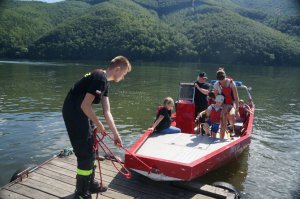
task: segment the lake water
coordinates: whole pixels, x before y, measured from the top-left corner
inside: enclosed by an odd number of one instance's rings
[[[300,67],[241,66],[229,66],[225,68],[228,73],[237,80],[241,80],[248,86],[252,87],[252,94],[256,107],[254,127],[250,145],[237,160],[200,178],[199,182],[210,183],[216,181],[225,181],[231,183],[244,193],[245,198],[300,198],[300,90],[299,85]],[[29,163],[39,164],[57,154],[64,148],[70,145],[61,114],[62,103],[67,92],[73,84],[87,72],[98,66],[105,66],[109,63],[90,63],[34,62],[0,61],[0,186],[5,185],[15,171],[23,165]],[[205,70],[209,78],[213,79],[218,66],[209,64],[175,63],[133,63],[133,71],[127,75],[125,81],[118,83],[111,83],[110,98],[113,116],[123,140],[125,147],[129,148],[151,123],[154,118],[157,106],[162,103],[162,99],[167,96],[177,99],[178,88],[179,82],[188,82],[195,81],[198,73]],[[97,115],[101,115],[101,107],[96,104]],[[124,154],[112,145],[114,151],[119,155]]]

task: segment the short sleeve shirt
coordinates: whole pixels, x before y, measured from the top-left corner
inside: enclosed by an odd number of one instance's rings
[[[164,108],[161,108],[158,113],[156,118],[157,120],[160,115],[164,116],[163,120],[157,125],[156,130],[159,131],[170,127],[171,123],[171,111],[167,110],[164,106]]]
[[[75,84],[71,90],[72,95],[80,96],[82,98],[81,103],[83,99],[87,92],[95,96],[95,98],[93,102],[93,104],[99,104],[103,96],[109,97],[108,96],[108,87],[109,87],[107,79],[106,74],[103,70],[99,69],[97,69],[92,72],[85,74],[83,78],[76,83]]]
[[[194,101],[197,108],[197,112],[200,112],[206,109],[208,105],[207,96],[208,95],[206,95],[201,92],[196,88],[195,87],[195,92]],[[198,81],[194,82],[197,83],[199,87],[204,89],[209,90],[210,85],[207,83],[199,83]]]

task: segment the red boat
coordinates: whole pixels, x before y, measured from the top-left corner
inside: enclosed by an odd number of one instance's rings
[[[248,99],[248,105],[250,110],[248,115],[243,122],[235,124],[236,135],[232,138],[229,136],[222,140],[195,133],[195,105],[193,100],[195,90],[193,83],[181,83],[180,85],[178,101],[176,103],[176,114],[174,114],[175,121],[171,124],[180,128],[183,133],[167,134],[160,134],[147,131],[138,139],[125,155],[125,166],[136,172],[155,180],[164,181],[189,181],[199,177],[233,160],[236,160],[237,156],[250,144],[255,107],[252,100],[249,90],[242,82],[236,81],[240,98],[244,99]],[[146,164],[142,164],[138,159],[142,160]]]

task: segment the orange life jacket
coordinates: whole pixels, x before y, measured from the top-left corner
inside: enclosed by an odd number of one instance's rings
[[[232,105],[234,100],[231,87],[230,86],[229,84],[229,87],[222,87],[220,83],[219,84],[221,88],[221,91],[224,96],[225,100],[224,99],[224,104],[230,104]],[[230,79],[230,84],[233,83],[233,81],[234,80]]]

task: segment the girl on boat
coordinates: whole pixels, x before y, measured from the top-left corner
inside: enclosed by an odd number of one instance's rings
[[[208,108],[200,113],[200,117],[205,114],[209,119],[203,124],[203,128],[206,134],[206,135],[210,135],[210,126],[211,128],[211,133],[212,137],[216,138],[216,134],[218,133],[221,119],[222,118],[221,114],[222,110],[222,105],[224,101],[224,96],[222,95],[217,95],[215,101],[216,102],[215,104],[211,104]]]
[[[219,95],[219,94],[224,96],[224,102],[222,107],[223,109],[222,113],[222,117],[220,133],[220,138],[223,139],[225,134],[225,132],[227,125],[228,120],[230,125],[229,128],[232,137],[233,135],[234,137],[234,128],[235,118],[239,118],[239,98],[237,88],[235,82],[231,79],[227,77],[225,72],[223,68],[218,68],[220,69],[216,72],[216,76],[217,80],[213,87],[215,91],[215,95]]]
[[[178,128],[173,126],[171,126],[172,119],[171,116],[171,112],[174,106],[174,100],[170,97],[166,97],[164,100],[163,104],[164,106],[159,107],[158,114],[157,112],[156,119],[152,125],[153,126],[147,129],[152,132],[165,133],[178,133],[182,131]]]

